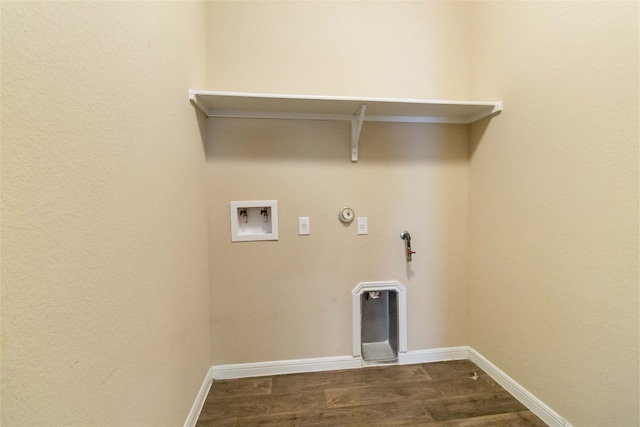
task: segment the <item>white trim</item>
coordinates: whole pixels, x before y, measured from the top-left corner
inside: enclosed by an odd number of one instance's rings
[[[469,359],[485,372],[526,407],[551,427],[573,427],[570,423],[553,410],[543,402],[510,377],[473,348],[469,348]]]
[[[208,371],[198,393],[184,424],[184,427],[195,427],[196,423],[201,412],[207,396],[212,385],[214,379],[213,372],[213,367],[208,370]]]
[[[365,364],[360,357],[344,356],[331,357],[275,361],[237,364],[216,365],[211,367],[210,374],[214,379],[228,379],[298,373],[360,368],[366,366],[371,366],[376,364]],[[399,354],[398,364],[402,365],[454,360],[461,360],[468,359],[469,347],[454,347],[412,351]],[[379,364],[383,366],[390,364]]]
[[[455,360],[463,360],[468,359],[469,351],[469,346],[461,346],[459,347],[440,348],[434,349],[409,351],[404,354],[399,354],[398,364],[403,365],[436,362]]]
[[[215,379],[226,379],[274,375],[335,370],[361,368],[361,359],[350,356],[338,356],[336,357],[330,357],[277,361],[250,363],[221,365],[213,366],[211,370]]]

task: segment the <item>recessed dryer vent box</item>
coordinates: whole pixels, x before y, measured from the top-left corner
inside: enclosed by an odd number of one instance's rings
[[[272,240],[278,240],[278,221],[277,200],[255,200],[251,201],[230,201],[231,229],[232,241],[249,241]]]

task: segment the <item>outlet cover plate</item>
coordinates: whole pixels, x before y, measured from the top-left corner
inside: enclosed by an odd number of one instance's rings
[[[309,217],[299,217],[298,232],[299,235],[309,235],[310,233],[310,221]]]
[[[358,217],[357,220],[357,226],[358,224],[357,233],[359,235],[367,235],[368,233],[368,221],[367,217]]]

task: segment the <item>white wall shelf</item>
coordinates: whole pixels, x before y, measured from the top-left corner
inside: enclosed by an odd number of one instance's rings
[[[372,121],[387,122],[469,124],[502,111],[502,102],[450,101],[435,100],[343,97],[227,92],[195,90],[189,89],[189,98],[191,103],[209,117],[239,118],[291,119],[342,121],[351,121],[351,143],[352,161],[358,161],[358,145],[360,132],[363,122]]]

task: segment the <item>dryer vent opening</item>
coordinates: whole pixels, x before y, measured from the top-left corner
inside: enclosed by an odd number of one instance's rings
[[[398,336],[399,332],[398,317],[398,292],[388,291],[369,291],[361,294],[361,348],[363,360],[367,362],[389,363],[398,361]]]
[[[360,282],[352,291],[352,320],[353,356],[360,358],[363,364],[390,363],[400,363],[403,354],[407,352],[406,291],[405,287],[397,281],[380,281],[376,282]]]

